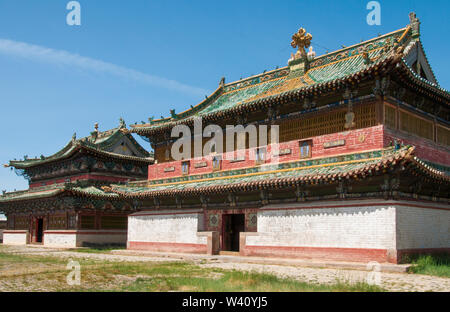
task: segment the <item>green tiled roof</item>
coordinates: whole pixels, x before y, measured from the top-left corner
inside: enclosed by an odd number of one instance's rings
[[[207,99],[200,104],[180,114],[168,118],[152,121],[148,124],[138,125],[132,125],[132,132],[143,134],[161,127],[171,126],[189,121],[198,116],[202,117],[233,109],[242,105],[248,105],[262,99],[269,98],[275,95],[281,95],[348,78],[369,68],[377,68],[385,60],[393,57],[398,44],[404,48],[409,47],[415,42],[411,35],[411,29],[407,27],[391,33],[318,57],[311,61],[309,70],[301,77],[291,77],[289,66],[231,83],[222,85]],[[418,80],[444,93],[449,97],[449,93],[437,85],[427,81],[417,75],[406,65]]]
[[[75,152],[81,148],[83,148],[118,159],[122,159],[132,161],[147,162],[151,162],[154,160],[150,158],[150,154],[133,138],[131,134],[127,132],[125,126],[122,125],[118,127],[104,132],[97,132],[97,134],[92,133],[90,136],[79,139],[75,139],[75,137],[63,148],[59,151],[51,156],[31,159],[19,160],[20,161],[13,160],[6,166],[14,167],[17,169],[24,169],[63,159],[71,156]],[[121,140],[125,135],[140,154],[139,156],[130,156],[114,153],[110,151],[115,144]]]
[[[31,190],[8,193],[7,193],[1,196],[0,197],[0,203],[25,200],[37,199],[51,197],[61,194],[64,190],[64,189],[57,187],[49,189],[33,191]]]
[[[106,192],[102,189],[98,187],[92,186],[88,186],[90,187],[69,187],[65,189],[69,191],[73,194],[78,195],[96,197],[120,198],[119,197],[119,195],[114,193],[108,193]]]
[[[243,102],[261,93],[263,93],[275,87],[281,83],[285,81],[286,78],[282,78],[261,83],[236,91],[232,91],[225,93],[203,110],[196,115],[202,116],[222,110],[230,108]]]
[[[81,187],[75,186],[68,184],[58,184],[60,185],[46,186],[48,187],[30,189],[25,191],[20,191],[3,194],[5,195],[0,195],[0,203],[7,203],[19,201],[31,200],[54,197],[62,194],[95,197],[106,197],[112,199],[120,197],[116,194],[112,193],[107,193],[100,188],[93,186]]]
[[[381,150],[317,159],[307,160],[243,169],[226,171],[200,175],[150,181],[145,185],[120,185],[112,186],[112,191],[121,195],[130,197],[139,196],[156,196],[187,192],[197,193],[209,189],[218,189],[224,191],[220,187],[231,188],[244,185],[259,185],[272,182],[312,181],[317,180],[335,181],[344,177],[377,172],[384,167],[399,163],[399,160],[408,158],[414,151],[413,147],[406,146],[399,149],[390,148]],[[425,173],[450,182],[450,176],[438,170],[424,167]],[[413,162],[420,166],[419,159],[414,157]]]

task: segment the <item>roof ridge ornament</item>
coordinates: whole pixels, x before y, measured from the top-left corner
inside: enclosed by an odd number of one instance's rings
[[[121,117],[120,116],[119,123],[119,128],[121,129],[126,128],[126,124],[123,118]]]
[[[95,131],[91,132],[91,136],[90,141],[93,143],[95,143],[98,137],[99,131],[98,132],[99,125],[100,124],[96,123],[94,125],[94,130]]]
[[[178,117],[175,111],[175,109],[170,109],[170,114],[172,119],[178,119]]]
[[[309,50],[307,54],[308,61],[310,61],[314,60],[315,56],[316,58],[316,53],[311,45],[309,48]]]
[[[294,48],[298,48],[298,50],[294,56],[294,60],[295,59],[302,57],[307,57],[306,51],[305,49],[309,48],[310,44],[311,44],[312,36],[311,34],[306,32],[305,28],[300,28],[297,33],[296,33],[292,36],[292,40],[291,45]]]
[[[369,65],[373,62],[372,61],[370,57],[369,50],[368,46],[366,46],[363,48],[362,55],[365,65]]]
[[[412,31],[412,38],[415,39],[419,38],[420,36],[420,21],[417,17],[415,12],[411,12],[409,15],[411,29]]]
[[[297,48],[297,52],[295,54],[291,53],[291,58],[289,59],[288,64],[290,68],[290,73],[289,78],[293,78],[301,76],[305,74],[309,68],[309,61],[310,63],[309,56],[312,60],[315,56],[312,50],[311,53],[307,53],[306,49],[310,47],[312,38],[313,38],[311,34],[306,32],[305,28],[300,28],[292,37],[291,45],[294,49]]]

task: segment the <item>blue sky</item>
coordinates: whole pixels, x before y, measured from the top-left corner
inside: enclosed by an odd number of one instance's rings
[[[217,88],[220,78],[225,75],[227,82],[285,65],[294,50],[290,47],[291,35],[302,25],[313,35],[313,45],[318,55],[364,40],[398,29],[409,23],[408,13],[415,10],[422,23],[422,39],[430,62],[441,85],[450,90],[450,75],[448,68],[450,2],[446,0],[421,1],[415,0],[381,1],[381,26],[369,26],[366,22],[368,0],[328,1],[255,1],[249,0],[233,1],[157,1],[81,0],[81,26],[67,26],[66,21],[68,0],[0,0],[0,129],[1,137],[0,164],[7,163],[10,159],[53,154],[67,143],[75,131],[79,137],[88,135],[97,121],[101,131],[116,127],[121,116],[128,123],[145,121],[151,116],[167,116],[172,108],[179,112],[201,101],[205,95]],[[26,189],[27,182],[7,169],[0,168],[0,190]]]

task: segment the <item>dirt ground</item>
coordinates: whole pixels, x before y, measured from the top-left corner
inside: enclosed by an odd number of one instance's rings
[[[30,263],[26,265],[20,265],[0,266],[0,291],[9,291],[16,289],[23,291],[36,291],[36,282],[42,291],[46,282],[39,279],[39,273],[45,272],[56,275],[68,275],[65,262],[69,259],[78,260],[106,261],[115,262],[164,262],[179,261],[179,259],[161,256],[123,255],[104,253],[87,253],[67,250],[22,246],[18,247],[2,246],[1,251],[14,255],[33,255],[44,256],[57,259],[60,263],[46,263]],[[292,278],[301,281],[318,284],[332,284],[339,281],[351,283],[366,282],[372,273],[367,271],[330,268],[315,268],[283,265],[259,264],[241,262],[237,263],[221,261],[220,256],[213,259],[197,257],[193,260],[187,260],[203,268],[218,268],[228,270],[250,271],[262,273],[269,273],[282,278]],[[397,292],[450,292],[450,279],[425,275],[402,273],[393,273],[379,272],[379,286],[388,291]],[[127,280],[127,276],[117,276],[117,282]],[[9,279],[8,277],[19,276],[25,274],[22,280],[17,278]],[[372,280],[376,280],[377,276],[372,275]],[[86,267],[82,270],[88,271],[90,267]]]

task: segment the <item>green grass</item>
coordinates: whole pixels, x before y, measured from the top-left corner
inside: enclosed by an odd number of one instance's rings
[[[116,250],[125,249],[125,247],[87,247],[85,248],[77,248],[69,249],[69,251],[73,251],[81,253],[108,253],[113,250]]]
[[[0,285],[5,285],[7,291],[129,291],[133,292],[200,291],[205,292],[246,291],[265,292],[269,291],[294,292],[374,292],[383,291],[383,289],[362,283],[352,284],[337,280],[334,284],[321,285],[290,279],[280,278],[270,274],[213,268],[204,268],[193,263],[183,262],[118,262],[79,258],[73,258],[81,264],[81,286],[69,286],[66,282],[68,271],[66,267],[68,259],[54,256],[22,255],[13,254],[6,249],[0,248]],[[94,253],[99,250],[89,250]]]
[[[450,254],[444,254],[440,255],[422,255],[410,257],[409,261],[414,265],[410,269],[411,273],[431,275],[435,276],[444,277],[450,277]]]
[[[341,282],[331,285],[321,285],[308,283],[290,279],[282,279],[272,275],[259,273],[236,271],[222,271],[222,275],[218,278],[180,276],[172,277],[156,277],[138,278],[130,285],[126,286],[119,290],[126,291],[184,291],[217,292],[267,292],[271,291],[284,292],[345,292],[358,291],[367,292],[382,291],[382,289],[364,284],[358,284],[352,285]]]
[[[202,268],[196,265],[184,262],[170,262],[168,263],[109,263],[98,268],[99,273],[109,276],[126,276],[135,278],[129,283],[107,289],[106,291],[156,292],[178,291],[209,292],[241,292],[245,291],[262,292],[276,291],[281,292],[379,292],[384,290],[379,287],[363,283],[351,284],[339,281],[331,285],[322,285],[309,283],[291,279],[283,279],[270,274],[211,268]],[[97,291],[97,288],[80,288],[73,291]]]
[[[57,264],[64,263],[64,260],[56,257],[46,256],[23,255],[8,252],[8,248],[4,246],[0,246],[0,268],[7,263],[30,264],[36,263],[51,264]]]

